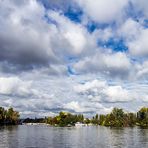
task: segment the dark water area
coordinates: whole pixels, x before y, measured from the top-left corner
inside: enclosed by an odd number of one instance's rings
[[[112,128],[96,126],[80,127],[66,127],[62,128],[58,127],[52,127],[44,125],[20,125],[18,126],[7,126],[0,127],[0,148],[148,148],[148,129],[141,129],[137,127],[131,128]]]

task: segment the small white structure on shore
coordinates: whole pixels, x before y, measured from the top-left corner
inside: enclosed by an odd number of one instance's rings
[[[23,125],[48,125],[45,123],[23,123]]]
[[[87,126],[87,124],[82,123],[78,122],[74,124],[76,125],[74,126],[78,127]]]

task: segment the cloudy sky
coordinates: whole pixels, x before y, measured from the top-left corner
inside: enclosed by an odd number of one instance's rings
[[[148,14],[148,0],[0,0],[0,106],[7,107],[12,106],[21,113],[21,117],[37,117],[57,114],[60,110],[76,113],[83,113],[87,116],[91,116],[97,113],[109,113],[113,107],[119,107],[132,112],[137,111],[140,107],[148,105]]]

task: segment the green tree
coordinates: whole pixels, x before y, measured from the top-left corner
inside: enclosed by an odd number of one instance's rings
[[[103,120],[103,125],[107,126],[116,127],[123,127],[124,125],[124,114],[123,110],[118,108],[114,108],[111,113],[106,115],[104,121]]]
[[[126,113],[124,116],[124,126],[127,127],[127,126],[131,127],[135,126],[136,122],[136,114],[132,113]]]
[[[100,115],[99,118],[99,125],[102,125],[103,127],[105,120],[106,116],[104,115]]]
[[[137,113],[137,125],[144,127],[148,127],[148,108],[144,107],[140,109]]]
[[[17,124],[18,122],[18,120],[20,116],[18,112],[13,110],[13,109],[11,106],[7,111],[6,115],[6,119],[9,125],[10,124]]]
[[[0,107],[0,124],[3,124],[5,120],[6,111],[5,110],[3,107]]]

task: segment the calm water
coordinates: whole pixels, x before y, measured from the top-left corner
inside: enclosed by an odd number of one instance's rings
[[[35,126],[20,125],[21,126],[0,127],[0,148],[148,148],[148,129],[132,128],[116,129],[112,129],[105,127],[81,127],[59,128],[39,125]]]

